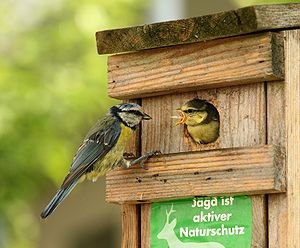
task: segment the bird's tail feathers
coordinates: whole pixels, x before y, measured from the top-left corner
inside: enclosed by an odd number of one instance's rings
[[[69,194],[76,185],[78,180],[76,180],[76,181],[69,185],[68,187],[59,189],[58,191],[47,206],[45,208],[41,214],[41,218],[45,219],[46,218],[55,210],[58,206]]]

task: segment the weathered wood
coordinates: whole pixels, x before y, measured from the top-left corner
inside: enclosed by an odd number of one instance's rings
[[[121,205],[122,228],[122,242],[121,247],[124,248],[139,248],[140,246],[140,215],[140,205],[126,204]]]
[[[107,201],[112,202],[130,202],[157,201],[176,198],[191,197],[201,195],[251,194],[264,193],[272,193],[284,191],[285,188],[280,177],[281,173],[277,165],[280,161],[280,156],[272,146],[261,146],[257,147],[229,149],[225,149],[203,152],[182,153],[165,155],[157,158],[152,158],[146,164],[147,170],[139,168],[133,168],[126,170],[122,169],[116,170],[107,177]]]
[[[277,87],[277,96],[282,99],[275,99],[276,95],[274,95],[274,100],[271,104],[270,108],[274,108],[274,120],[277,120],[275,131],[270,130],[270,141],[279,143],[286,144],[287,157],[286,161],[287,185],[287,194],[281,194],[276,197],[269,196],[269,220],[270,226],[269,237],[270,241],[269,248],[282,248],[289,247],[294,248],[299,247],[300,239],[300,169],[300,106],[300,30],[285,31],[286,38],[285,47],[285,68],[286,72],[285,80],[285,84]],[[282,100],[284,95],[286,101]],[[284,86],[285,93],[282,91]],[[283,106],[286,107],[285,112]]]
[[[287,247],[298,247],[300,243],[300,172],[299,168],[300,164],[300,92],[300,29],[286,32],[286,85],[286,113],[287,157],[287,167],[288,189],[287,194],[288,200],[287,204],[288,218],[287,233],[288,231]]]
[[[204,90],[180,94],[165,95],[163,96],[146,98],[142,100],[143,107],[155,120],[155,122],[144,122],[142,132],[145,138],[142,139],[142,152],[159,149],[164,153],[170,153],[225,148],[251,146],[262,145],[266,143],[266,97],[265,88],[263,83],[258,83],[249,85],[222,88],[211,90]],[[175,114],[174,110],[179,107],[185,102],[195,97],[198,97],[212,102],[219,111],[220,115],[220,137],[216,142],[208,145],[196,145],[188,136],[184,135],[184,131],[182,126],[175,126],[175,121],[166,117]],[[256,228],[256,232],[253,233],[252,243],[252,247],[267,247],[267,233],[266,218],[265,197],[259,195],[257,196],[252,196],[253,216],[253,224]]]
[[[265,98],[264,83],[258,83],[245,86],[240,86],[223,88],[211,90],[204,90],[180,94],[175,94],[146,98],[142,100],[144,109],[155,121],[144,122],[142,128],[143,132],[142,147],[142,153],[153,150],[159,150],[164,154],[191,151],[207,150],[223,148],[239,147],[265,144],[266,138]],[[212,103],[218,109],[220,116],[220,137],[216,142],[206,145],[201,145],[194,143],[190,137],[184,133],[184,126],[176,126],[176,120],[169,118],[173,115],[177,114],[176,110],[187,101],[196,97],[205,99]]]
[[[286,31],[286,79],[286,121],[287,143],[287,178],[288,182],[287,201],[288,222],[287,229],[288,234],[287,247],[292,247],[294,248],[299,247],[300,241],[300,168],[300,94],[300,29],[292,31]]]
[[[271,32],[267,33],[225,39],[219,40],[144,51],[136,53],[127,54],[112,56],[108,58],[108,65],[109,69],[108,78],[108,93],[111,97],[120,99],[144,97],[156,95],[169,94],[176,92],[185,92],[197,89],[215,88],[234,85],[276,80],[283,78],[283,40],[280,35]]]
[[[266,119],[265,115],[266,111],[266,97],[265,88],[263,83],[259,83],[251,85],[218,89],[218,95],[217,99],[219,103],[218,108],[221,118],[219,145],[221,147],[235,147],[252,146],[265,144],[266,138]],[[259,195],[251,196],[252,200],[253,226],[255,230],[252,235],[252,248],[263,248],[267,246],[267,225],[266,221],[267,217],[266,212],[265,196]]]
[[[268,136],[267,139],[268,144],[275,144],[282,148],[281,154],[285,155],[286,132],[285,121],[285,95],[284,91],[285,83],[280,81],[272,84],[267,84],[267,131]],[[286,229],[287,225],[287,198],[286,194],[278,194],[274,195],[268,195],[268,220],[269,228],[268,226],[269,248],[283,248],[287,247],[287,237],[288,233]],[[283,170],[283,174],[285,171],[285,159],[283,159]]]
[[[296,27],[300,27],[300,4],[293,4],[265,5],[247,7],[240,9],[209,15],[180,20],[157,23],[127,28],[101,31],[96,33],[97,47],[99,54],[108,54],[126,52],[182,44],[191,43],[244,34],[267,30],[272,30]]]
[[[149,248],[151,247],[150,240],[150,227],[151,209],[151,204],[148,204],[146,203],[141,205],[141,248]]]
[[[257,195],[252,197],[252,239],[251,248],[267,248],[268,240],[267,231],[268,229],[267,224],[268,226],[267,217],[267,201],[265,196],[263,195]]]

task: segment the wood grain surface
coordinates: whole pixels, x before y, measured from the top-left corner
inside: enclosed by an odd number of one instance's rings
[[[300,68],[300,29],[297,30],[284,31],[285,35],[285,65],[286,75],[284,83],[278,83],[268,87],[268,91],[270,114],[270,124],[268,129],[269,137],[268,139],[269,143],[276,143],[286,146],[286,155],[287,193],[274,196],[270,195],[268,200],[269,210],[269,248],[284,248],[289,247],[294,248],[299,247],[300,241],[300,159]]]
[[[122,242],[121,247],[124,248],[139,248],[140,246],[140,207],[139,205],[129,204],[128,204],[121,205],[122,230]]]
[[[141,205],[141,248],[147,248],[151,247],[150,238],[149,239],[150,231],[150,227],[151,209],[151,204],[148,204],[146,203]]]
[[[108,79],[108,92],[111,97],[121,99],[136,98],[190,91],[197,89],[215,88],[233,85],[253,83],[257,82],[283,79],[283,40],[280,35],[273,33],[265,33],[261,34],[251,35],[206,42],[196,43],[188,45],[149,50],[135,53],[112,56],[108,58],[108,66],[109,70]]]
[[[268,144],[276,144],[282,148],[282,154],[286,156],[286,142],[285,105],[285,82],[281,81],[271,84],[267,84],[267,106],[268,120],[267,124],[268,134],[267,140]],[[269,225],[268,229],[269,247],[272,248],[282,248],[287,247],[287,234],[286,230],[287,224],[287,197],[285,193],[281,193],[283,194],[268,195],[268,221]],[[283,169],[283,173],[285,173],[285,159],[283,159]],[[283,179],[287,178],[284,175]]]
[[[263,82],[244,86],[238,86],[207,90],[201,90],[187,93],[166,95],[157,97],[150,97],[142,100],[143,109],[154,119],[152,121],[144,122],[142,128],[142,153],[154,150],[159,150],[164,154],[191,151],[209,150],[213,149],[252,146],[266,143],[266,103],[264,86]],[[194,98],[199,98],[204,99],[212,103],[218,109],[220,116],[220,137],[216,142],[205,145],[196,144],[187,134],[183,125],[176,126],[176,119],[170,118],[177,115],[176,109],[183,105],[184,103]]]
[[[265,83],[248,84],[250,85],[229,87],[207,90],[202,90],[180,94],[175,94],[153,97],[149,97],[142,100],[143,107],[147,113],[151,115],[155,121],[147,122],[143,123],[141,146],[143,152],[160,149],[163,153],[171,153],[193,151],[201,151],[225,148],[255,146],[266,144],[267,135],[266,100]],[[175,114],[174,110],[187,101],[195,97],[205,99],[214,104],[218,110],[220,115],[220,138],[215,142],[208,145],[198,145],[193,142],[190,137],[185,134],[183,126],[175,126],[175,120],[169,117]],[[252,196],[253,216],[253,225],[255,229],[253,233],[252,244],[252,248],[267,247],[267,220],[266,197],[262,195]]]
[[[299,247],[300,241],[300,168],[300,94],[300,29],[296,30],[286,31],[286,44],[285,48],[286,54],[286,105],[286,121],[287,143],[287,186],[288,184],[287,193],[287,222],[288,224],[286,229],[287,233],[287,247],[291,247],[294,248]]]
[[[251,194],[264,193],[270,193],[284,191],[285,187],[282,183],[281,172],[278,168],[281,157],[273,146],[262,146],[246,148],[224,149],[202,152],[197,152],[170,154],[151,159],[146,163],[147,169],[137,168],[133,168],[126,170],[118,169],[107,179],[107,201],[116,202],[148,202],[182,198],[203,195]]]
[[[149,24],[121,29],[107,30],[96,32],[97,49],[99,54],[109,54],[135,51],[153,48],[204,41],[220,38],[235,36],[243,34],[247,34],[267,30],[271,30],[300,27],[300,3],[292,4],[262,5],[256,6],[252,6],[236,10],[228,11],[215,14],[179,20]]]

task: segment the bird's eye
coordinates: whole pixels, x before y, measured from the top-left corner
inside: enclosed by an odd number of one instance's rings
[[[136,110],[130,110],[127,112],[132,113],[138,116],[143,116],[143,115],[140,111]]]
[[[193,109],[187,109],[189,110],[185,110],[184,112],[189,114],[194,113],[197,111]]]

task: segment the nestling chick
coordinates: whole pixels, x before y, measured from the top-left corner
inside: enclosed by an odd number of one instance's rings
[[[139,163],[142,165],[149,157],[155,154],[155,152],[148,153],[141,157],[133,161],[125,160],[123,157],[125,147],[131,136],[142,120],[149,120],[152,118],[141,110],[141,105],[130,103],[126,103],[113,106],[105,116],[97,122],[93,128],[87,134],[82,144],[79,148],[74,158],[69,171],[57,193],[46,207],[41,214],[42,219],[48,217],[68,195],[80,180],[88,179],[94,181],[99,177],[104,175],[108,172],[121,164],[122,164],[126,167]]]
[[[219,136],[219,127],[220,125],[219,114],[216,108],[210,103],[205,100],[200,99],[196,98],[187,102],[178,110],[181,116],[177,124],[184,124],[187,126],[187,130],[189,134],[193,139],[197,143],[204,144],[211,143],[217,140]]]

